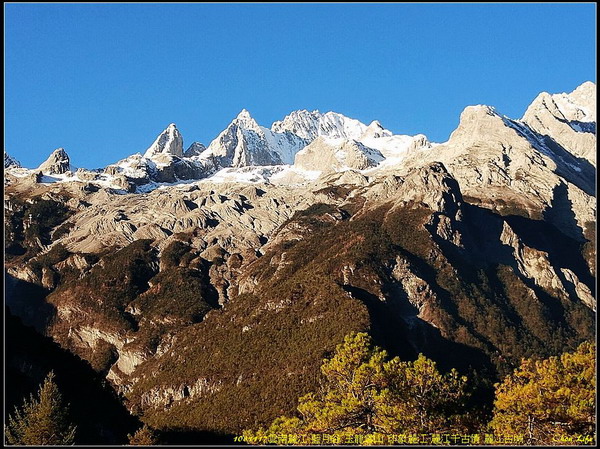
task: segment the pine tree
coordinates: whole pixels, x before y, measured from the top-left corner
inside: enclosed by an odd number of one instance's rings
[[[260,443],[275,441],[278,435],[298,435],[306,437],[314,434],[343,435],[365,435],[364,444],[377,444],[379,436],[402,433],[423,433],[461,430],[460,418],[463,402],[466,397],[465,388],[466,378],[461,376],[454,370],[446,374],[439,373],[434,362],[421,355],[415,362],[402,362],[398,357],[386,362],[387,352],[372,346],[369,334],[359,333],[347,336],[342,344],[338,346],[332,358],[324,361],[321,369],[323,379],[320,390],[299,398],[298,417],[279,417],[266,429],[260,429],[255,432],[247,430],[244,434],[246,441]],[[304,438],[299,443],[308,441]]]
[[[157,438],[154,432],[148,426],[144,424],[141,428],[136,431],[134,435],[129,434],[128,437],[129,441],[129,445],[136,445],[149,446],[156,445],[158,442]]]
[[[401,362],[397,357],[386,365],[386,370],[390,375],[396,400],[393,406],[392,419],[394,423],[394,430],[411,433],[423,433],[430,434],[463,430],[462,419],[462,412],[467,397],[466,388],[467,377],[459,375],[455,369],[443,374],[438,371],[435,362],[420,354],[415,362]]]
[[[74,443],[76,427],[70,424],[68,418],[68,408],[62,404],[62,396],[54,380],[54,373],[50,372],[41,386],[36,397],[32,394],[29,400],[25,400],[21,409],[15,408],[14,415],[9,416],[9,422],[5,429],[7,443],[14,445],[70,445]]]
[[[595,424],[595,401],[596,383],[595,366],[596,352],[595,345],[591,343],[582,343],[574,353],[566,353],[559,357],[553,357],[543,360],[524,359],[519,368],[497,385],[494,413],[490,426],[496,434],[522,434],[528,444],[585,443],[576,438],[593,435]]]

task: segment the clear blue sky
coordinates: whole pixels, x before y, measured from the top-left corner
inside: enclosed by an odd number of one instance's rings
[[[94,169],[146,149],[168,124],[175,121],[183,135],[185,148],[195,140],[208,144],[245,107],[263,127],[297,109],[333,110],[368,123],[375,118],[395,133],[409,134],[424,133],[433,141],[445,141],[458,122],[460,112],[469,104],[490,104],[505,114],[518,119],[539,91],[568,92],[586,80],[596,81],[596,4],[407,4],[248,4],[5,4],[5,150],[30,168],[38,165],[56,147],[65,147],[74,165]]]

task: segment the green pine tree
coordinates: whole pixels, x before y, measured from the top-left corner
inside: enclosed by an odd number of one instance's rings
[[[29,400],[25,399],[24,404],[20,409],[16,407],[13,415],[9,416],[8,424],[5,428],[6,442],[12,445],[70,445],[74,443],[76,427],[71,424],[68,419],[68,408],[62,402],[62,396],[54,380],[54,373],[50,372],[41,386],[36,397],[32,394]]]

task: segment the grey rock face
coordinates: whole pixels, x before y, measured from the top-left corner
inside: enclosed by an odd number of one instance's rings
[[[176,159],[173,164],[173,173],[176,178],[180,180],[186,180],[201,179],[212,173],[215,168],[213,161],[209,159],[202,161],[192,160],[188,160],[184,159]]]
[[[98,178],[98,173],[80,168],[76,171],[76,176],[80,179],[86,181],[92,181]]]
[[[34,183],[40,183],[43,176],[42,172],[38,171],[33,171],[27,178],[28,181]]]
[[[63,174],[70,171],[71,169],[69,156],[63,148],[59,148],[54,150],[47,160],[38,167],[38,170],[46,174]]]
[[[183,154],[184,157],[191,157],[200,155],[206,148],[202,143],[198,142],[193,142]]]

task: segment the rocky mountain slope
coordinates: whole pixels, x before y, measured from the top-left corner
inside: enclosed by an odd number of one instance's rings
[[[172,123],[143,154],[133,155],[103,169],[74,171],[63,149],[34,171],[5,164],[6,300],[11,312],[90,364],[110,382],[132,412],[154,426],[235,433],[293,411],[298,396],[315,388],[321,361],[349,332],[366,330],[391,353],[410,359],[423,352],[444,367],[471,370],[492,381],[515,366],[523,356],[558,354],[595,335],[595,84],[585,83],[570,94],[539,94],[521,120],[507,118],[488,106],[467,106],[448,142],[433,145],[423,135],[398,137],[374,121],[369,126],[335,113],[296,111],[268,128],[259,126],[245,109],[208,147],[196,142],[184,152],[183,138]]]

